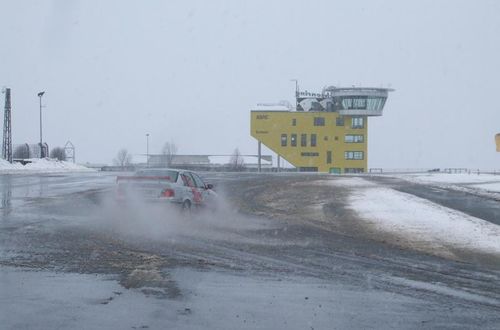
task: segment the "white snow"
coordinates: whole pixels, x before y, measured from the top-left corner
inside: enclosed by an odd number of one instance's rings
[[[482,184],[472,185],[470,186],[477,189],[484,190],[490,192],[495,192],[500,193],[500,182],[496,182],[498,183],[486,183]]]
[[[396,176],[410,181],[425,183],[439,183],[462,184],[480,183],[491,182],[496,182],[500,183],[500,175],[486,174],[473,174],[459,173],[455,174],[445,173],[429,173],[425,174],[411,174]]]
[[[403,243],[418,249],[429,251],[439,251],[441,255],[454,255],[450,249],[463,249],[495,254],[500,254],[500,226],[449,208],[444,207],[421,198],[385,187],[368,185],[363,187],[359,185],[359,178],[355,178],[354,185],[358,188],[353,190],[349,198],[350,208],[358,214],[363,220],[372,225],[377,229],[395,236]],[[347,178],[341,180],[353,180]]]
[[[394,176],[407,181],[418,183],[433,185],[441,188],[458,190],[482,196],[496,199],[500,199],[500,175],[470,173],[472,174],[462,173],[453,174],[447,173],[426,173],[428,174],[398,175]]]
[[[30,159],[31,162],[23,166],[22,164],[18,163],[14,163],[12,164],[3,159],[0,159],[0,174],[19,173],[35,173],[58,172],[74,172],[89,171],[93,171],[93,170],[81,165],[75,164],[70,162],[64,161],[55,160],[55,159],[44,158],[42,159]]]

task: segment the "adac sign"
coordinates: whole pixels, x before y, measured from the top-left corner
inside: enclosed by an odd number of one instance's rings
[[[258,114],[256,117],[257,120],[265,120],[269,119],[269,116],[266,114]]]

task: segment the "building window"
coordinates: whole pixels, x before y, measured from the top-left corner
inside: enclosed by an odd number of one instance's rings
[[[315,134],[311,134],[311,139],[310,144],[311,142],[311,147],[316,147],[317,143],[317,135]]]
[[[318,170],[318,168],[316,167],[299,167],[299,171],[302,172],[317,172]]]
[[[364,141],[364,135],[345,135],[345,143],[363,143]]]
[[[364,169],[362,168],[345,168],[344,171],[344,173],[348,174],[349,173],[363,173],[364,171]]]
[[[287,145],[287,134],[282,134],[281,137],[281,145],[282,147],[286,147]]]
[[[362,117],[352,117],[352,128],[364,128],[364,118]]]
[[[291,145],[292,147],[296,147],[297,145],[297,134],[291,134]]]
[[[319,153],[317,152],[302,152],[301,155],[303,157],[315,157],[319,156]]]
[[[335,136],[334,139],[336,141],[338,141],[338,136]]]
[[[323,117],[314,117],[314,126],[325,126],[325,118]]]
[[[326,159],[326,163],[329,164],[333,163],[332,162],[332,151],[327,151]]]
[[[336,119],[336,126],[344,126],[344,117],[342,116],[338,116]]]
[[[296,126],[297,121],[294,117],[294,119],[292,119],[292,126]]]
[[[363,160],[364,158],[364,152],[360,151],[346,151],[345,154],[345,159],[348,160]]]
[[[302,147],[306,147],[307,145],[307,134],[301,134],[301,145]]]

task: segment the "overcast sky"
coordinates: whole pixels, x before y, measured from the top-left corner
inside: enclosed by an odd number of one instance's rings
[[[289,79],[297,78],[302,89],[319,92],[324,85],[392,87],[397,90],[390,94],[383,116],[369,119],[369,166],[398,168],[435,167],[461,167],[500,168],[500,153],[495,153],[494,134],[500,131],[500,105],[497,101],[500,87],[500,1],[162,1],[1,1],[2,15],[0,22],[0,85],[12,88],[13,144],[28,142],[37,143],[39,137],[38,104],[37,92],[44,90],[44,139],[51,147],[62,146],[68,139],[74,143],[78,162],[111,162],[119,148],[125,147],[139,159],[146,149],[146,133],[150,134],[150,151],[158,154],[165,141],[174,140],[182,154],[230,154],[236,146],[245,154],[256,153],[257,143],[249,134],[249,110],[258,102],[293,101],[295,84]]]

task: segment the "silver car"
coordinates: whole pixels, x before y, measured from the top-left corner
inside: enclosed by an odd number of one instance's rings
[[[116,197],[118,201],[126,201],[132,199],[139,199],[145,201],[165,202],[176,203],[184,209],[188,210],[192,207],[202,207],[215,208],[217,195],[213,190],[213,186],[204,182],[199,175],[194,172],[186,170],[168,169],[146,169],[137,171],[133,176],[117,176],[117,192]]]

